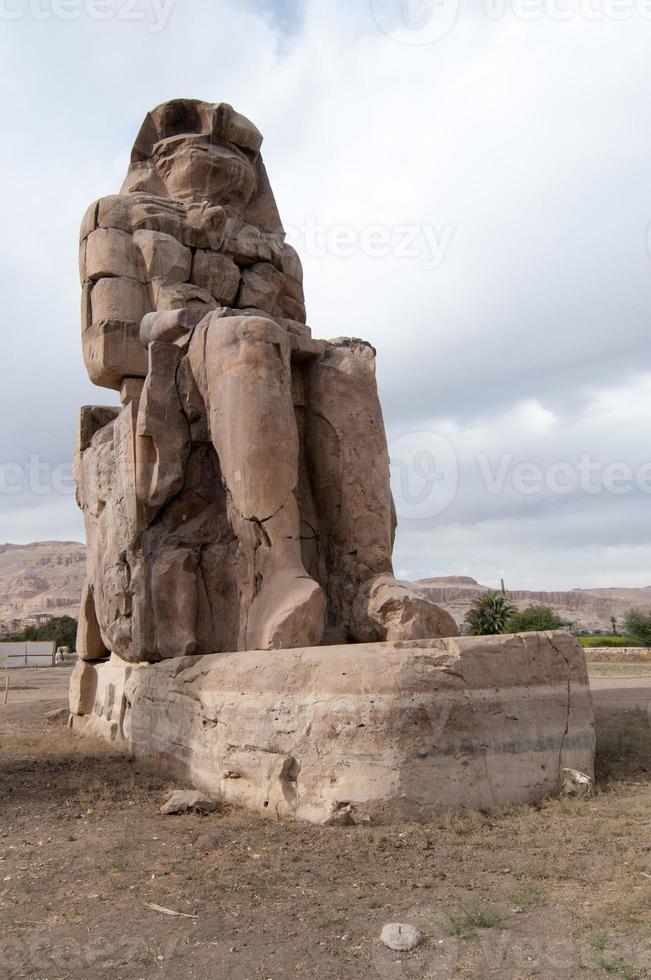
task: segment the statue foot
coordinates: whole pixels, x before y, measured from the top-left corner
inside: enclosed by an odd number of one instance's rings
[[[267,581],[253,603],[247,634],[247,648],[265,650],[318,646],[323,636],[325,615],[325,598],[319,585],[306,574],[290,575],[279,572],[265,577]]]
[[[352,634],[358,642],[390,641],[448,637],[458,635],[458,627],[452,616],[405,584],[397,581],[391,575],[380,575],[363,584],[353,608]]]

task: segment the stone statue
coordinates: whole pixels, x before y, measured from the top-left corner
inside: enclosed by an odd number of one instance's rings
[[[447,614],[394,579],[391,560],[395,527],[386,439],[376,386],[373,347],[358,339],[313,340],[306,319],[300,259],[286,237],[260,152],[262,137],[256,128],[228,105],[178,99],[148,114],[134,147],[122,194],[102,199],[88,209],[81,230],[82,336],[86,367],[93,383],[119,391],[122,408],[88,407],[81,409],[76,458],[78,501],[84,512],[88,545],[88,577],[81,608],[78,648],[82,660],[100,660],[112,652],[128,662],[155,661],[192,654],[457,635],[456,624]]]

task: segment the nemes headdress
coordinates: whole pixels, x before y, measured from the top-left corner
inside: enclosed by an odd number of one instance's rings
[[[147,114],[133,147],[129,171],[123,192],[133,192],[145,189],[149,183],[147,175],[152,174],[152,190],[156,183],[153,173],[152,161],[162,144],[175,138],[188,137],[202,137],[217,145],[229,145],[247,156],[256,171],[256,189],[244,217],[245,222],[266,233],[284,236],[284,230],[260,151],[264,137],[252,122],[225,103],[214,104],[195,99],[179,99],[162,104]]]

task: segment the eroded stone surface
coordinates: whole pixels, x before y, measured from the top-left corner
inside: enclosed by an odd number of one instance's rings
[[[593,776],[594,735],[592,706],[584,654],[577,641],[566,632],[369,644],[205,656],[132,667],[113,657],[109,663],[77,665],[70,704],[75,728],[126,740],[132,752],[165,767],[216,799],[241,805],[275,819],[297,819],[332,825],[400,820],[429,820],[439,811],[465,806],[483,809],[539,800],[558,791],[563,770],[574,769]]]
[[[177,99],[150,112],[138,136],[122,192],[92,204],[83,219],[80,242],[83,353],[91,380],[120,392],[122,410],[83,409],[75,468],[88,541],[88,579],[81,610],[80,655],[85,662],[101,661],[109,651],[132,663],[232,650],[292,648],[341,641],[399,639],[457,633],[453,620],[394,580],[391,559],[395,521],[390,490],[387,444],[375,379],[375,350],[358,339],[312,340],[306,319],[300,258],[288,244],[260,152],[262,139],[256,127],[227,105]]]
[[[391,575],[382,575],[368,580],[358,592],[353,611],[353,634],[358,641],[388,640],[392,641],[456,635],[456,623],[448,613],[433,604],[403,582],[397,582]]]
[[[336,826],[399,819],[430,819],[438,810],[462,806],[483,808],[537,800],[558,790],[564,771],[593,772],[592,710],[583,651],[568,634],[455,639],[456,625],[449,615],[393,576],[392,554],[395,526],[386,435],[376,387],[374,348],[359,338],[313,340],[306,319],[300,258],[288,244],[262,158],[259,130],[227,105],[180,99],[154,109],[142,124],[122,192],[92,204],[83,219],[80,243],[83,352],[91,380],[120,392],[121,407],[81,409],[75,462],[78,501],[83,510],[88,544],[88,574],[80,612],[79,657],[70,684],[71,728],[127,742],[133,752],[177,772],[212,798],[240,804],[278,819],[302,819]]]

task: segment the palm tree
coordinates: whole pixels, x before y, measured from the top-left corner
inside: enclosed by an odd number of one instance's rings
[[[617,626],[617,619],[614,615],[610,619],[610,621],[612,625],[613,631],[613,635],[617,636],[618,635]]]
[[[501,634],[505,632],[509,619],[516,610],[510,603],[506,595],[498,592],[489,592],[476,599],[466,617],[466,622],[469,627],[468,634],[476,636]]]

